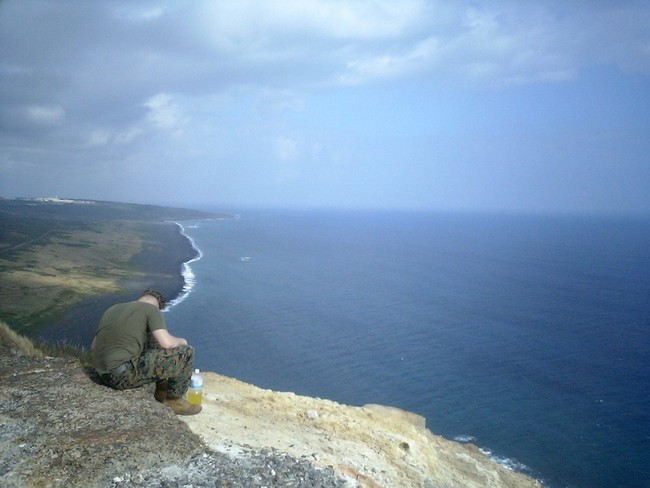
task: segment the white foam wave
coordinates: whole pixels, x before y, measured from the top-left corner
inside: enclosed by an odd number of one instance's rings
[[[530,472],[530,468],[524,464],[513,458],[509,458],[502,456],[495,455],[491,450],[484,448],[480,448],[481,452],[486,455],[493,461],[512,471],[523,472],[525,473]]]
[[[509,458],[504,456],[495,455],[490,449],[479,447],[480,451],[487,456],[494,462],[512,471],[527,473],[527,474],[531,472],[530,468],[526,465],[513,458]],[[476,443],[477,438],[471,435],[459,435],[452,438],[456,441],[462,443]]]
[[[166,312],[186,299],[189,294],[190,294],[196,283],[196,277],[190,265],[203,257],[203,253],[196,245],[195,241],[185,232],[185,228],[180,223],[176,222],[176,225],[179,227],[181,235],[188,239],[194,249],[197,253],[197,256],[190,260],[183,263],[182,269],[182,273],[184,284],[181,293],[167,304],[163,311]],[[195,228],[198,226],[194,225],[189,228]]]
[[[455,437],[454,436],[454,440],[461,443],[470,443],[475,441],[476,437],[469,435],[459,435]]]

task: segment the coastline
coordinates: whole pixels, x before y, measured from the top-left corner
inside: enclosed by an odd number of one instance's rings
[[[184,231],[184,227],[178,222],[166,222],[145,222],[140,225],[143,235],[142,250],[131,259],[130,264],[139,271],[139,276],[134,275],[120,282],[122,292],[87,297],[67,310],[51,323],[35,332],[34,338],[56,343],[68,343],[85,348],[90,344],[101,316],[106,309],[115,303],[137,299],[142,291],[148,288],[158,289],[168,300],[168,308],[181,302],[190,292],[194,285],[194,278],[189,264],[203,256],[192,240]]]
[[[196,256],[182,263],[181,268],[181,275],[183,283],[182,289],[172,299],[168,300],[167,304],[163,312],[166,312],[183,301],[190,294],[196,283],[196,278],[190,265],[203,257],[203,254],[196,244],[193,238],[186,233],[185,228],[180,222],[175,222],[179,229],[180,234],[187,239],[196,253]]]

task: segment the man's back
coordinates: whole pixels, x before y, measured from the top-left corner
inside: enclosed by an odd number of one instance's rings
[[[140,355],[147,341],[147,330],[151,331],[166,328],[164,319],[159,309],[150,304],[139,301],[134,301],[111,306],[102,317],[97,331],[95,349],[95,367],[100,374],[105,373],[125,362]]]

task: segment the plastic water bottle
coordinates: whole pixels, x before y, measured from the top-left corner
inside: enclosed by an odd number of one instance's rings
[[[190,386],[187,396],[187,400],[190,404],[197,405],[201,405],[202,401],[203,389],[203,376],[199,369],[195,369],[191,377]]]

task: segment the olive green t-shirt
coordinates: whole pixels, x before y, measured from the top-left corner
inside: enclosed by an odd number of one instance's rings
[[[148,332],[167,328],[161,312],[155,305],[138,301],[113,305],[103,314],[96,333],[94,357],[95,367],[100,374],[105,373],[131,359],[140,356],[147,341]]]

